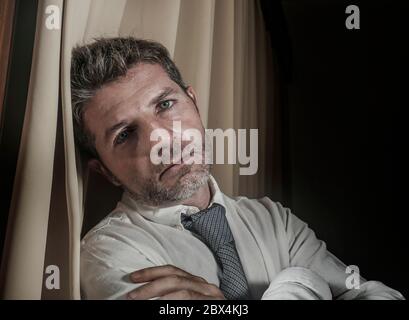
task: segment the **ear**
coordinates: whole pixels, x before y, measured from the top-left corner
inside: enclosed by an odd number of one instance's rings
[[[121,184],[115,177],[103,164],[100,160],[93,158],[89,160],[88,161],[88,167],[92,170],[102,175],[103,176],[110,182],[116,186],[121,186]]]
[[[192,99],[196,106],[197,108],[197,101],[196,94],[194,90],[191,86],[188,86],[186,90],[187,95]]]

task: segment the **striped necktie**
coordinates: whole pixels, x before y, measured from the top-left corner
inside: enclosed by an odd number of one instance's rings
[[[214,204],[208,208],[191,215],[182,214],[181,221],[185,228],[197,234],[208,247],[212,250],[222,269],[222,277],[220,281],[220,289],[228,300],[243,299],[249,299],[249,293],[248,284],[236,249],[235,242],[228,223],[225,213],[225,208],[218,204]]]

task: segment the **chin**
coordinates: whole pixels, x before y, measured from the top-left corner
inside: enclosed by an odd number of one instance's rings
[[[173,188],[177,189],[177,196],[178,200],[183,200],[188,198],[192,196],[197,190],[208,182],[210,174],[208,168],[201,167],[197,169],[192,170],[185,174],[174,184]]]
[[[184,172],[181,172],[179,176],[175,177],[172,181],[168,181],[160,183],[157,181],[149,180],[144,186],[142,192],[138,193],[134,193],[127,189],[129,193],[137,199],[141,200],[147,204],[152,205],[160,205],[169,202],[182,201],[191,197],[204,185],[208,182],[210,175],[210,166],[198,165],[193,165]]]

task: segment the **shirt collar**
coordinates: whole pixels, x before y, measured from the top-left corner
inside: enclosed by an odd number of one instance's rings
[[[200,209],[194,206],[181,205],[167,206],[155,206],[147,205],[133,198],[128,192],[124,191],[120,202],[127,207],[133,212],[134,211],[150,221],[174,227],[183,227],[181,220],[181,214],[183,213],[189,215],[200,211]],[[211,175],[208,181],[211,193],[211,200],[209,206],[209,208],[212,204],[217,203],[225,207],[225,205],[222,192],[221,192],[215,179]]]

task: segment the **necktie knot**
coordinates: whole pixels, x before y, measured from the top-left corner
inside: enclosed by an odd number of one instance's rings
[[[217,252],[221,246],[234,241],[233,236],[229,227],[225,212],[225,208],[217,203],[208,208],[191,215],[182,214],[182,223],[185,228],[199,235],[210,248],[215,252]]]

